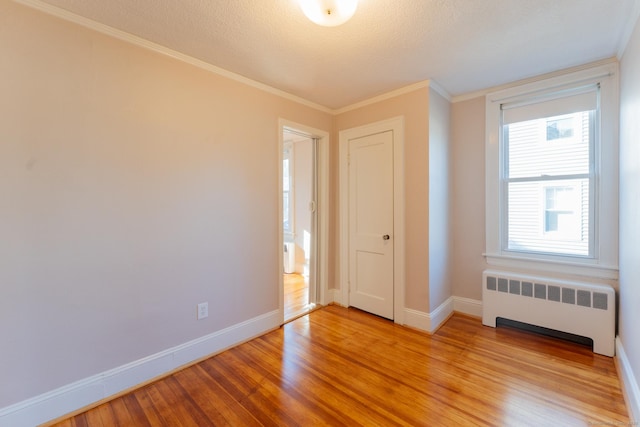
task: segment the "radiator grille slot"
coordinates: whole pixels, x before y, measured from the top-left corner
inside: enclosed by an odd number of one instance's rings
[[[593,307],[596,308],[606,310],[608,309],[608,299],[606,294],[594,292],[593,295]]]
[[[515,294],[519,295],[520,293],[520,282],[516,280],[510,280],[509,283],[509,291],[511,294]]]
[[[577,293],[577,304],[581,306],[587,307],[591,307],[591,292],[583,290],[578,290]]]

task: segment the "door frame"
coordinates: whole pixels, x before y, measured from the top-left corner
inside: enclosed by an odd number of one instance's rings
[[[278,208],[278,240],[280,249],[278,253],[279,265],[278,271],[279,297],[279,311],[280,325],[284,324],[284,262],[282,249],[284,244],[283,227],[283,198],[282,194],[283,182],[283,130],[289,129],[306,134],[311,138],[317,138],[317,198],[316,202],[317,220],[317,239],[316,294],[317,304],[324,305],[328,303],[327,297],[329,293],[328,288],[328,277],[329,209],[329,133],[318,129],[280,118],[278,122]]]
[[[404,116],[399,116],[393,118],[345,130],[339,132],[339,201],[340,235],[339,246],[340,292],[335,292],[336,302],[348,307],[349,303],[349,161],[349,140],[387,131],[393,131],[394,205],[393,209],[394,217],[393,234],[394,240],[394,323],[404,324],[405,294],[405,230],[404,199],[405,195],[404,176]]]

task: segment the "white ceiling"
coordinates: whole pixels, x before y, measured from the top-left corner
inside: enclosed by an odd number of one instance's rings
[[[432,79],[453,96],[459,95],[582,64],[615,56],[635,21],[638,0],[361,0],[353,19],[340,27],[320,27],[307,20],[295,0],[43,0],[47,3],[150,41],[329,108],[336,109],[421,81]]]

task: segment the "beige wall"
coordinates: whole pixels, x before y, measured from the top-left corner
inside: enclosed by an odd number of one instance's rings
[[[635,30],[622,58],[620,68],[621,78],[620,82],[621,104],[620,153],[620,263],[619,289],[620,293],[619,320],[619,335],[637,381],[640,377],[640,335],[637,330],[640,323],[640,247],[638,243],[640,239],[640,120],[640,81],[638,77],[640,73],[640,24],[637,24]]]
[[[330,155],[331,234],[330,287],[338,287],[338,131],[399,116],[405,119],[406,307],[430,313],[451,295],[480,300],[485,245],[484,96],[451,104],[427,87],[333,116],[31,10],[7,0],[0,0],[0,95],[0,284],[3,293],[0,299],[0,408],[222,329],[278,308],[278,118],[332,132]],[[620,333],[636,373],[640,372],[640,341],[632,328],[638,324],[640,262],[637,188],[640,179],[639,110],[640,36],[637,29],[622,61],[622,112]],[[203,321],[195,321],[195,304],[208,300],[210,317]],[[440,126],[450,118],[450,129]]]
[[[0,408],[278,309],[278,117],[330,132],[332,116],[34,11],[7,0],[0,0],[0,95],[0,283],[3,291],[0,300]],[[196,321],[196,303],[209,301],[209,319]]]
[[[453,241],[452,270],[453,296],[482,300],[481,276],[487,265],[482,255],[485,251],[485,98],[483,97],[453,103],[451,108],[452,174],[452,237]]]
[[[404,158],[405,188],[405,252],[406,256],[405,273],[406,286],[405,297],[406,307],[425,312],[429,312],[429,241],[428,224],[429,155],[428,151],[429,133],[429,89],[425,87],[396,97],[337,115],[335,119],[332,151],[333,177],[337,176],[338,154],[338,132],[344,130],[404,115],[405,135]],[[339,221],[335,218],[334,235],[338,243]],[[332,193],[337,195],[337,180],[333,180]],[[339,212],[338,202],[334,196],[334,214]],[[339,271],[335,271],[335,279],[338,284]],[[336,242],[335,253],[339,252]]]

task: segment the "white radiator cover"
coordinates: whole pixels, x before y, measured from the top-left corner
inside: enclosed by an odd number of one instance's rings
[[[526,275],[494,270],[484,270],[483,275],[483,313],[482,320],[484,325],[495,327],[498,317],[586,337],[593,339],[593,352],[612,357],[615,352],[615,291],[611,286],[604,284],[594,284],[559,280],[551,278]]]
[[[284,245],[283,251],[284,269],[284,273],[290,274],[295,272],[295,244],[292,242],[285,242]]]

